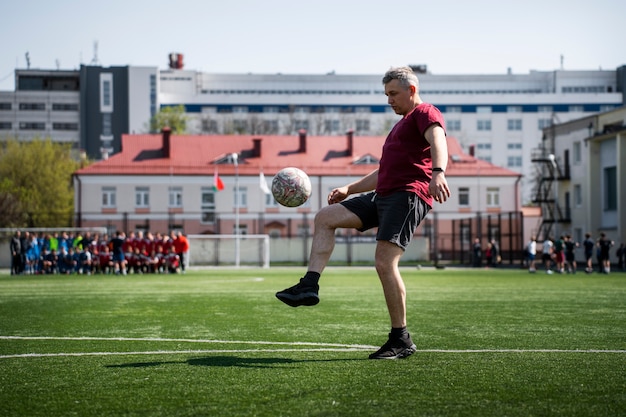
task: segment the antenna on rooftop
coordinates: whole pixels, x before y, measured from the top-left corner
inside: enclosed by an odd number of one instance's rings
[[[27,69],[30,69],[30,58],[28,50],[25,54],[26,63],[27,67]]]
[[[99,65],[98,56],[98,40],[94,41],[93,52],[93,56],[92,60],[90,64],[93,65]]]

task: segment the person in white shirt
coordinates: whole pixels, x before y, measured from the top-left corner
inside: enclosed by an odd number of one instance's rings
[[[549,237],[543,243],[542,255],[542,259],[544,263],[545,269],[547,274],[552,274],[551,266],[553,253],[554,243]]]
[[[528,266],[528,270],[531,274],[536,272],[535,264],[536,252],[536,240],[535,236],[532,236],[529,241],[527,246]]]

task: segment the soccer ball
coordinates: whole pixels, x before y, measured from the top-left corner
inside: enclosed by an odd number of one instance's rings
[[[273,178],[271,190],[276,201],[280,204],[286,207],[298,207],[305,203],[311,195],[312,188],[310,180],[307,174],[303,171],[294,167],[288,167],[279,171]]]

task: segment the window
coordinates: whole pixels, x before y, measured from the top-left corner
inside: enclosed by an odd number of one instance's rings
[[[520,156],[508,156],[507,161],[507,166],[510,167],[521,167],[522,165],[522,157]]]
[[[498,207],[500,206],[499,199],[499,188],[495,187],[488,187],[486,191],[486,199],[487,207]]]
[[[247,208],[247,187],[241,187],[241,186],[236,189],[234,195],[233,193],[234,198],[233,207],[246,208]]]
[[[447,106],[445,112],[448,113],[460,113],[462,112],[462,108],[459,106]]]
[[[0,122],[0,130],[11,130],[12,128],[12,123],[10,122]]]
[[[550,127],[552,123],[552,120],[550,119],[538,119],[538,129],[541,130],[545,128]]]
[[[216,218],[215,208],[216,210],[215,201],[215,193],[212,188],[204,187],[201,190],[201,223],[214,223]]]
[[[248,228],[246,224],[239,224],[239,226],[237,230],[237,225],[233,225],[233,234],[246,235],[248,234]]]
[[[370,129],[370,121],[365,119],[360,119],[356,120],[356,130],[359,132],[368,132]]]
[[[521,150],[522,148],[522,143],[508,143],[507,145],[507,149],[510,150]]]
[[[476,146],[478,150],[491,150],[491,143],[478,143]]]
[[[113,73],[100,73],[100,111],[103,113],[113,113]]]
[[[305,106],[296,106],[294,112],[296,114],[308,114],[310,111],[309,107]]]
[[[521,131],[522,129],[522,120],[520,119],[508,119],[507,122],[507,129],[510,131]]]
[[[279,127],[278,120],[267,120],[265,121],[264,122],[264,126],[266,133],[271,134],[277,134],[279,129]]]
[[[581,143],[582,142],[578,141],[573,143],[573,163],[577,164],[581,163],[582,159]]]
[[[8,102],[0,102],[0,111],[5,110],[11,110],[12,108],[12,103]]]
[[[53,130],[70,131],[78,131],[78,123],[62,123],[54,122],[52,125]]]
[[[295,123],[295,129],[296,131],[304,129],[305,130],[309,130],[309,121],[307,120],[296,120]]]
[[[239,114],[243,114],[248,113],[248,107],[246,106],[233,106],[232,112],[235,113]]]
[[[52,106],[52,110],[55,111],[78,111],[78,104],[74,103],[53,103]]]
[[[19,129],[22,130],[45,130],[45,123],[43,122],[20,122],[19,125]]]
[[[19,110],[41,111],[45,110],[45,103],[20,103],[19,106]]]
[[[327,113],[337,114],[340,113],[340,108],[335,106],[327,106],[324,108],[324,112]]]
[[[510,113],[522,113],[522,106],[507,106],[507,112]]]
[[[553,111],[553,107],[548,105],[541,105],[543,106],[538,106],[538,112],[541,113],[550,113]]]
[[[274,198],[272,194],[266,194],[265,201],[265,207],[270,208],[274,208],[279,207],[279,205],[277,201]]]
[[[467,187],[460,187],[458,190],[458,195],[459,201],[458,203],[460,207],[469,207],[470,205],[470,197],[469,188]]]
[[[492,110],[491,106],[477,106],[476,109],[476,113],[483,114],[492,112]]]
[[[568,112],[584,112],[584,107],[581,105],[570,105],[568,110],[570,111]]]
[[[135,190],[135,206],[139,208],[145,208],[149,207],[149,187],[136,187]]]
[[[218,133],[218,125],[216,120],[204,119],[203,118],[201,124],[202,132],[209,133]]]
[[[471,242],[470,231],[470,226],[465,224],[462,224],[460,228],[460,234],[461,242],[465,244],[469,244]]]
[[[240,119],[237,119],[233,120],[233,129],[238,133],[242,133],[247,131],[248,129],[248,121],[246,120]]]
[[[102,135],[105,136],[111,136],[112,134],[112,122],[111,113],[106,113],[102,114]]]
[[[266,113],[276,114],[279,113],[279,108],[276,106],[267,106],[263,107],[263,112]]]
[[[582,188],[580,184],[575,184],[574,187],[574,206],[578,208],[582,206]]]
[[[340,121],[338,120],[325,120],[324,125],[325,123],[325,131],[328,132],[335,132],[339,131],[340,125]]]
[[[486,120],[482,119],[484,120],[478,120],[477,123],[477,130],[480,131],[491,131],[491,120]]]
[[[604,168],[604,211],[613,211],[617,210],[617,178],[616,173],[617,171],[615,166]]]
[[[461,129],[461,121],[459,120],[450,120],[446,122],[446,126],[449,132],[450,131],[460,131]]]
[[[102,207],[105,208],[109,208],[116,207],[116,188],[114,187],[102,187]]]
[[[169,187],[169,207],[182,207],[182,194],[183,192],[182,187]]]

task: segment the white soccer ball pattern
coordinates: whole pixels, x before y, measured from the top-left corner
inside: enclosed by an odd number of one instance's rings
[[[273,178],[271,190],[276,201],[280,204],[286,207],[297,207],[303,204],[307,201],[311,194],[312,189],[310,180],[307,174],[303,171],[294,167],[288,167],[279,171]]]

